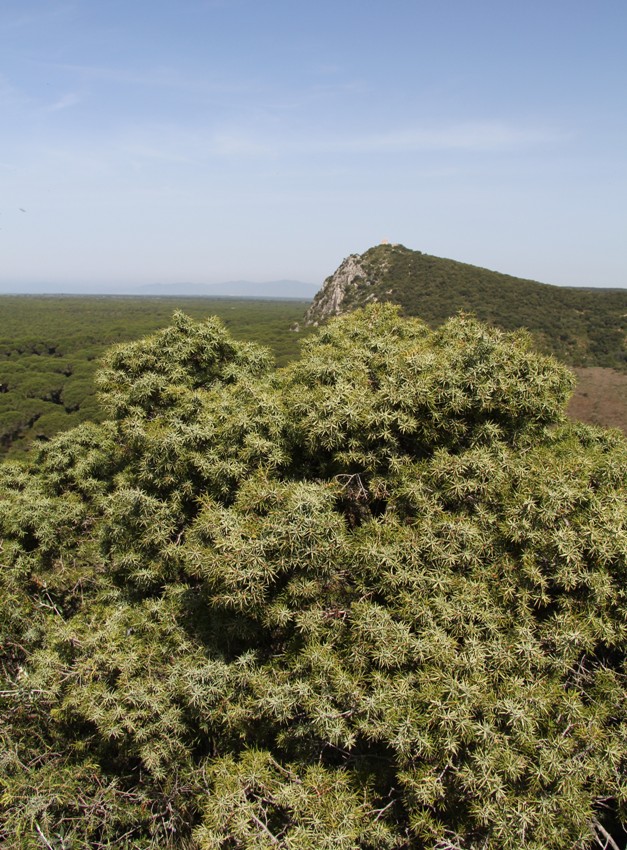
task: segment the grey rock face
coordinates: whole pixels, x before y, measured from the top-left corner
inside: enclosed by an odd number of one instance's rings
[[[326,279],[322,287],[314,298],[313,302],[305,315],[305,325],[316,326],[321,322],[346,310],[346,301],[350,302],[352,292],[356,289],[369,285],[368,274],[364,266],[360,255],[354,254],[346,258],[334,273]]]

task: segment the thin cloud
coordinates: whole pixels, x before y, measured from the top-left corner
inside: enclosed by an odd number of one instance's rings
[[[290,135],[289,130],[279,134],[266,132],[251,125],[217,128],[207,131],[198,130],[194,133],[160,131],[157,135],[168,142],[159,150],[159,156],[165,159],[201,162],[209,158],[260,159],[321,155],[388,155],[408,153],[491,153],[520,151],[563,141],[567,136],[554,130],[542,128],[509,126],[501,123],[486,122],[425,129],[400,129],[386,133],[343,136],[319,136],[315,138]],[[155,131],[145,128],[135,149],[147,156],[155,156],[152,145],[148,140],[155,137]]]
[[[45,107],[45,112],[55,112],[67,109],[75,106],[83,100],[78,93],[71,92],[66,94],[55,102]]]
[[[41,11],[25,13],[17,16],[0,18],[0,30],[8,31],[13,30],[17,30],[33,26],[74,12],[76,8],[76,4],[70,4],[66,3],[55,6],[49,6]]]
[[[172,150],[145,145],[137,144],[139,145],[131,145],[121,148],[121,151],[135,160],[146,160],[185,164],[191,164],[195,161],[185,154],[178,153]]]
[[[29,99],[25,97],[23,93],[12,84],[5,75],[0,74],[0,104],[6,105],[13,104],[22,104],[27,103]]]
[[[209,79],[205,76],[191,76],[181,73],[178,69],[162,66],[140,69],[129,67],[118,67],[67,63],[46,63],[52,68],[73,73],[81,77],[115,84],[177,89],[206,94],[224,94],[231,95],[245,93],[255,94],[261,90],[258,82],[251,80],[236,82],[229,80]]]
[[[215,134],[211,140],[208,149],[211,154],[216,156],[233,157],[264,157],[278,152],[282,149],[270,141],[241,134],[224,132]]]
[[[176,86],[181,84],[179,73],[171,69],[159,68],[140,70],[126,68],[65,63],[50,63],[53,67],[59,70],[68,71],[84,77],[110,82],[125,84],[153,85],[162,86],[169,85]]]
[[[386,133],[328,136],[321,135],[316,138],[303,138],[291,137],[287,132],[279,136],[267,136],[262,133],[248,132],[244,129],[232,129],[213,133],[207,144],[206,152],[214,156],[245,157],[258,157],[292,155],[387,155],[407,153],[454,152],[481,153],[513,152],[561,142],[568,138],[567,134],[549,128],[521,127],[493,122],[479,122],[438,128],[413,128],[392,130]]]
[[[268,114],[279,113],[301,110],[306,110],[320,101],[328,101],[335,98],[347,97],[353,97],[364,92],[363,84],[355,80],[323,83],[317,83],[297,92],[284,92],[279,95],[267,93],[266,103],[260,105]]]
[[[550,129],[517,127],[495,122],[481,122],[437,128],[422,128],[402,129],[385,133],[319,140],[313,143],[313,148],[326,153],[390,153],[442,151],[492,152],[514,150],[558,141],[564,138],[563,134]]]

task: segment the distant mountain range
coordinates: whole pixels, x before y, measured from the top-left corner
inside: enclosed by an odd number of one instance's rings
[[[99,284],[89,285],[82,284],[18,283],[12,284],[0,283],[0,294],[67,295],[99,295],[169,297],[226,297],[283,299],[290,298],[310,300],[319,288],[315,285],[293,280],[281,280],[265,282],[255,282],[239,280],[215,284],[201,284],[185,283],[163,284],[159,283],[140,285]]]
[[[317,325],[332,316],[355,309],[373,301],[398,303],[406,315],[418,316],[434,327],[449,317],[461,311],[476,315],[480,319],[509,331],[524,327],[532,333],[539,348],[574,366],[602,366],[627,371],[627,289],[609,289],[561,287],[523,279],[452,260],[436,257],[398,245],[381,244],[361,254],[348,256],[333,274],[327,278],[305,315],[305,325]]]

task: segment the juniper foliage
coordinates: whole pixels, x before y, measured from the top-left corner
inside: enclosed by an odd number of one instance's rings
[[[99,378],[108,420],[60,435],[42,448],[34,464],[0,466],[0,637],[3,679],[0,688],[0,842],[14,848],[175,848],[179,850],[308,850],[312,848],[424,848],[428,850],[556,850],[623,845],[626,819],[627,446],[619,434],[568,423],[563,412],[573,379],[556,361],[534,354],[523,334],[508,335],[461,316],[434,330],[383,305],[337,319],[305,344],[300,362],[276,372],[264,350],[233,340],[217,320],[198,324],[179,314],[169,329],[110,351]]]

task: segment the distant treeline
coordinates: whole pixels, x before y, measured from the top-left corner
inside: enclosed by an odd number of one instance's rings
[[[272,349],[279,367],[297,357],[302,336],[310,331],[302,321],[307,301],[227,298],[86,296],[4,296],[0,297],[0,454],[24,452],[30,445],[87,420],[99,421],[101,414],[93,380],[99,359],[111,345],[139,338],[169,324],[175,310],[180,309],[196,320],[217,314],[236,338],[257,342]],[[537,349],[554,355],[571,366],[608,367],[627,373],[627,290],[602,290],[555,287],[516,278],[455,261],[435,257],[395,245],[379,245],[359,257],[365,276],[347,290],[342,309],[351,310],[373,299],[398,303],[407,315],[416,315],[435,327],[460,310],[507,330],[525,327],[532,333]],[[298,335],[289,329],[298,322],[303,330]]]
[[[272,349],[279,366],[296,357],[302,334],[291,333],[290,326],[302,318],[306,302],[258,299],[158,298],[91,296],[0,296],[0,453],[25,451],[34,440],[45,440],[54,434],[87,420],[99,421],[101,414],[93,379],[99,359],[107,348],[116,343],[140,338],[170,323],[174,310],[181,309],[196,320],[213,315],[219,316],[236,338],[254,341]]]

